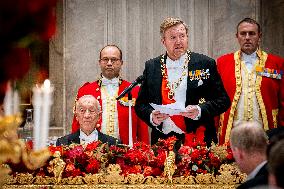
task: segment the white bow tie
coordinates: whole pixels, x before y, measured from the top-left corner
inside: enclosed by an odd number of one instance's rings
[[[115,79],[110,80],[103,78],[102,79],[102,85],[105,86],[111,85],[118,86],[119,81],[118,78],[113,78]]]

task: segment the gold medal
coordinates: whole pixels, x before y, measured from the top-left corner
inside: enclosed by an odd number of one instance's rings
[[[173,100],[174,98],[175,92],[172,90],[171,90],[168,92],[168,96],[169,100]]]

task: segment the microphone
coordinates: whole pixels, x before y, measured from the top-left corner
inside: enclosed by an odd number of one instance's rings
[[[123,91],[116,99],[117,100],[121,99],[123,97],[128,93],[137,85],[142,82],[145,78],[144,75],[140,75],[142,76],[137,77],[137,79],[131,83],[132,84],[127,87],[127,89],[126,87]]]

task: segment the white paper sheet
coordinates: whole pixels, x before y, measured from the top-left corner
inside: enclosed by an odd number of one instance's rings
[[[185,108],[184,105],[183,105],[179,103],[175,103],[164,105],[159,105],[152,103],[149,104],[156,110],[160,111],[162,113],[169,114],[170,116],[175,115],[179,115],[181,111],[182,112],[185,112]]]

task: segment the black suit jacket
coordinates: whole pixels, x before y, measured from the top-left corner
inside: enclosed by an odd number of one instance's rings
[[[57,139],[56,144],[56,146],[65,145],[69,145],[73,143],[78,144],[80,144],[80,137],[79,139],[80,134],[80,130],[77,131],[77,132],[67,135]],[[121,142],[117,139],[111,136],[104,134],[99,131],[98,132],[98,140],[102,142],[103,143],[108,143],[110,145],[114,145],[121,144]]]
[[[199,105],[201,109],[201,118],[198,120],[194,120],[187,118],[185,118],[187,132],[195,132],[198,127],[202,125],[206,127],[205,136],[205,141],[210,145],[212,140],[217,143],[217,135],[214,121],[214,117],[226,111],[230,105],[230,100],[225,90],[219,74],[217,71],[215,60],[212,59],[204,55],[192,52],[191,55],[188,67],[188,71],[192,71],[205,69],[209,69],[210,75],[208,79],[204,79],[202,85],[198,86],[198,80],[190,80],[188,75],[187,82],[186,99],[185,106],[199,104],[200,99],[204,98],[206,102]],[[143,73],[145,79],[141,86],[139,94],[136,103],[135,108],[137,115],[151,127],[153,128],[152,133],[152,139],[151,137],[152,144],[156,143],[159,137],[163,137],[161,132],[156,129],[150,122],[150,115],[153,109],[148,103],[162,104],[161,86],[162,82],[161,63],[160,64],[161,56],[149,60],[145,64],[145,69]],[[157,128],[161,129],[162,125]]]
[[[268,185],[268,177],[267,162],[259,171],[254,178],[250,179],[251,180],[248,180],[237,187],[237,189],[247,189],[258,186]]]

